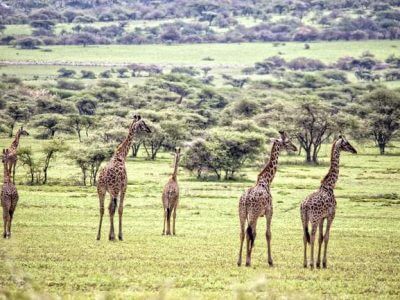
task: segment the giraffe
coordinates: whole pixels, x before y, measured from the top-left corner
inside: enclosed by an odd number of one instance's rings
[[[251,266],[251,255],[256,235],[256,227],[258,218],[264,216],[266,217],[266,222],[267,226],[266,233],[268,260],[268,265],[273,266],[273,261],[271,255],[271,247],[270,243],[271,239],[271,222],[273,213],[272,198],[270,191],[270,187],[277,170],[278,160],[279,155],[282,150],[297,151],[296,147],[285,132],[280,131],[280,137],[272,140],[273,142],[270,158],[264,169],[260,172],[255,186],[247,190],[241,197],[239,203],[240,235],[240,242],[239,255],[237,265],[241,267],[242,259],[242,251],[245,234],[245,225],[247,220],[246,241],[247,254],[246,259],[246,266]]]
[[[335,216],[336,206],[336,202],[334,194],[334,188],[339,175],[339,162],[340,152],[343,151],[349,152],[355,154],[357,153],[356,149],[349,143],[345,137],[340,135],[333,143],[331,153],[331,164],[328,172],[321,182],[321,185],[319,189],[305,198],[300,207],[301,218],[304,232],[303,236],[304,248],[304,267],[307,268],[307,243],[310,243],[311,249],[311,258],[310,267],[314,269],[314,245],[317,229],[319,226],[318,254],[316,264],[317,268],[320,268],[321,256],[321,247],[324,241],[323,269],[327,267],[327,249],[329,238],[330,229]],[[325,218],[327,221],[325,235],[323,235],[323,225]],[[311,238],[308,229],[308,223],[311,223]]]
[[[178,167],[180,158],[180,148],[176,148],[175,152],[174,165],[174,170],[172,174],[164,188],[162,195],[162,199],[164,210],[164,214],[163,233],[161,234],[171,235],[170,222],[171,212],[173,212],[173,225],[172,234],[175,235],[175,230],[176,210],[178,205],[179,199],[179,188],[177,180]],[[165,231],[165,225],[167,222],[167,228]]]
[[[4,225],[3,238],[11,238],[11,225],[15,209],[19,198],[17,190],[15,186],[11,181],[11,175],[8,166],[10,158],[11,153],[9,149],[3,149],[2,164],[3,162],[4,171],[3,184],[1,192],[1,203],[3,210],[3,219]]]
[[[19,141],[21,136],[29,136],[29,134],[22,126],[17,132],[13,141],[9,148],[8,147],[9,153],[8,163],[7,167],[10,174],[12,173],[13,183],[14,185],[15,183],[15,172],[17,160],[17,150],[19,145]]]
[[[134,115],[133,120],[129,127],[129,131],[127,137],[119,144],[109,162],[100,172],[97,186],[100,208],[100,218],[97,239],[100,241],[102,221],[104,213],[104,200],[107,191],[110,195],[111,199],[109,206],[110,224],[109,240],[115,240],[114,227],[114,216],[117,206],[117,198],[120,198],[118,211],[119,217],[119,232],[118,236],[119,240],[123,240],[122,229],[122,219],[124,200],[127,187],[127,178],[125,162],[128,153],[135,137],[142,132],[151,133],[151,131],[139,115]]]

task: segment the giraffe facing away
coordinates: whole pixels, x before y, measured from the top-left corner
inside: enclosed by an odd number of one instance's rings
[[[179,188],[177,178],[180,156],[180,148],[176,148],[174,162],[174,170],[172,174],[164,188],[162,195],[162,199],[164,211],[164,215],[163,232],[162,234],[171,235],[170,223],[171,213],[173,214],[173,221],[172,234],[175,235],[175,230],[176,210],[178,205],[179,199]],[[167,225],[167,228],[164,226]]]
[[[129,127],[129,131],[127,137],[119,145],[108,163],[100,172],[97,186],[100,208],[100,217],[97,240],[100,240],[101,234],[102,221],[104,213],[104,204],[105,196],[107,192],[110,194],[111,198],[109,205],[110,225],[109,240],[115,240],[114,225],[114,217],[117,206],[117,200],[119,196],[119,207],[118,211],[119,217],[119,232],[118,236],[119,240],[123,240],[122,227],[122,219],[124,202],[127,185],[127,175],[125,161],[135,136],[143,132],[150,133],[152,132],[139,115],[134,115],[133,120]]]
[[[9,148],[8,147],[9,153],[8,163],[7,167],[10,174],[12,174],[13,182],[14,185],[15,183],[15,173],[17,161],[17,152],[19,144],[20,137],[23,136],[29,136],[29,134],[22,126],[17,132],[13,141]]]
[[[324,242],[323,268],[327,268],[327,249],[329,238],[330,229],[335,216],[336,206],[336,202],[334,194],[334,188],[339,176],[339,162],[340,152],[343,151],[349,152],[355,154],[357,153],[356,149],[350,144],[344,136],[338,136],[340,137],[333,142],[331,153],[331,164],[328,172],[321,182],[321,185],[319,189],[305,198],[300,207],[301,217],[304,233],[303,237],[304,247],[304,267],[307,267],[307,243],[310,243],[311,249],[311,256],[310,267],[314,269],[314,245],[317,229],[319,226],[318,254],[316,264],[317,268],[320,268],[322,243]],[[323,225],[325,218],[327,221],[325,236],[323,233]],[[311,223],[311,238],[308,229],[308,223]]]
[[[4,171],[3,184],[1,192],[1,203],[3,210],[3,221],[4,225],[3,238],[11,238],[11,225],[13,218],[14,213],[19,198],[17,190],[15,186],[11,180],[11,175],[8,166],[10,158],[10,153],[9,149],[3,149],[3,153],[2,160]]]
[[[255,186],[247,190],[241,197],[239,203],[240,235],[240,244],[239,255],[237,265],[241,267],[242,261],[242,252],[245,233],[245,226],[247,220],[246,239],[246,248],[247,252],[246,259],[246,266],[251,266],[251,255],[256,235],[256,227],[258,218],[264,216],[266,217],[266,222],[267,226],[266,233],[268,261],[269,266],[273,266],[273,262],[271,254],[271,223],[273,212],[272,197],[270,191],[270,187],[277,170],[278,160],[279,155],[282,150],[297,151],[296,147],[285,132],[280,131],[280,137],[272,140],[273,142],[270,158],[264,169],[260,172]]]

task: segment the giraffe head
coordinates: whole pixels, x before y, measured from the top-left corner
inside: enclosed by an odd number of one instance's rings
[[[279,148],[289,151],[297,151],[297,147],[293,144],[290,138],[287,134],[287,133],[283,131],[279,131],[280,137],[281,138],[275,139],[276,143],[277,141],[281,147]]]
[[[133,124],[131,128],[135,133],[143,133],[141,132],[147,133],[151,133],[151,132],[150,128],[149,128],[141,117],[140,115],[134,115],[133,118]]]
[[[348,141],[343,135],[339,135],[338,140],[337,138],[336,144],[339,148],[340,151],[344,151],[349,152],[355,154],[357,154],[357,152],[356,150]]]
[[[176,147],[175,149],[175,153],[177,160],[178,162],[180,158],[180,154],[181,150],[180,147]]]
[[[18,134],[21,136],[29,136],[29,134],[23,127],[22,125],[21,127],[18,131]]]

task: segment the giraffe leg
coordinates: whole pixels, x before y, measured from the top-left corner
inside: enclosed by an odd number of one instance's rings
[[[326,268],[327,266],[327,250],[329,239],[330,228],[333,221],[333,217],[328,217],[327,221],[327,225],[326,230],[324,237],[324,253],[323,260],[322,265],[323,263],[323,268]]]
[[[313,270],[314,266],[314,244],[316,236],[316,234],[318,223],[313,223],[312,226],[311,237],[310,241],[311,247],[311,259],[310,266]]]
[[[307,268],[307,243],[309,242],[308,239],[308,221],[307,216],[305,210],[304,212],[302,207],[301,210],[301,216],[303,228],[303,237],[304,253],[304,257],[303,264],[304,268]]]
[[[303,238],[304,252],[304,257],[303,264],[304,268],[307,268],[307,238],[305,234],[303,234]]]
[[[242,260],[242,253],[243,245],[245,234],[245,222],[246,220],[244,216],[244,218],[240,217],[240,245],[238,258],[237,265],[240,266],[241,266]]]
[[[320,268],[321,256],[321,248],[323,240],[323,227],[324,219],[322,219],[319,224],[319,230],[318,247],[318,251],[316,265],[317,268]]]
[[[172,234],[175,235],[176,235],[175,230],[176,213],[177,206],[176,204],[173,210],[173,223]]]
[[[247,251],[246,262],[246,266],[250,266],[251,264],[251,256],[252,250],[254,246],[254,242],[256,237],[256,233],[257,217],[252,218],[254,219],[249,219],[246,238],[247,238]]]
[[[114,217],[117,205],[117,200],[116,196],[112,196],[111,199],[109,206],[110,224],[109,240],[111,241],[115,240],[114,225]]]
[[[165,235],[166,231],[165,233],[165,227],[167,215],[167,211],[164,207],[164,215],[163,226],[163,230],[162,235]]]
[[[106,190],[100,187],[100,185],[98,185],[98,192],[100,211],[100,215],[99,226],[98,231],[97,240],[100,240],[101,236],[101,231],[102,223],[104,212],[104,202],[105,198]]]
[[[126,191],[126,187],[121,191],[120,196],[120,201],[118,210],[119,218],[119,232],[118,237],[121,242],[123,240],[122,227],[122,218],[123,214],[124,202]]]
[[[6,238],[7,236],[7,226],[8,216],[7,218],[8,211],[7,209],[3,207],[3,226],[4,224],[3,238]]]
[[[166,235],[171,235],[170,225],[171,213],[171,208],[167,207],[166,209],[167,217],[167,226]]]
[[[12,210],[9,211],[9,215],[8,230],[8,236],[10,239],[11,235],[11,226],[13,218],[14,211]]]
[[[269,266],[273,266],[273,262],[271,252],[271,230],[272,212],[272,208],[270,211],[266,213],[266,220],[267,224],[266,235],[267,246],[268,262]]]

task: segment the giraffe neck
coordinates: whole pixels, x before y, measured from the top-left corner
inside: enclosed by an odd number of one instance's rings
[[[19,130],[16,134],[16,135],[10,147],[12,149],[17,149],[18,147],[21,134]]]
[[[131,147],[136,133],[135,122],[133,122],[130,126],[128,134],[124,141],[120,143],[115,152],[114,157],[123,158],[121,159],[125,160]]]
[[[3,170],[4,168],[3,182],[4,184],[9,183],[11,182],[10,177],[10,173],[9,175],[7,164],[4,164]]]
[[[264,168],[260,173],[258,176],[258,182],[261,178],[266,184],[270,185],[273,180],[277,170],[278,161],[280,150],[280,144],[276,141],[275,141],[272,147],[271,154],[268,162]]]
[[[324,187],[328,189],[334,189],[336,183],[338,179],[339,173],[339,165],[340,151],[336,141],[332,146],[331,157],[331,163],[330,168],[327,174],[324,178],[321,183],[321,187]]]
[[[178,154],[175,154],[174,166],[174,170],[172,175],[172,179],[176,180],[177,176],[179,162],[179,158]]]

